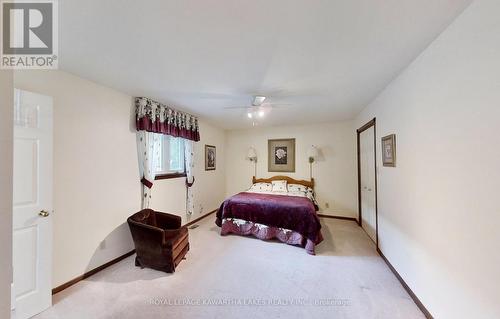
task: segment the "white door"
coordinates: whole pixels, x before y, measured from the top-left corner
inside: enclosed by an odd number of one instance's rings
[[[28,318],[50,307],[52,303],[51,297],[52,247],[52,224],[50,215],[53,209],[52,188],[52,103],[53,98],[29,92],[16,89],[14,105],[14,146],[13,237],[13,318],[20,319]]]
[[[372,240],[376,242],[376,205],[375,182],[375,176],[376,172],[375,167],[374,126],[360,133],[360,160],[361,182],[361,223],[363,228]]]

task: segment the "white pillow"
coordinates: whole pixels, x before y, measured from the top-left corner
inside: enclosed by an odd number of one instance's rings
[[[285,180],[280,180],[278,181],[272,181],[272,191],[275,192],[287,192],[287,181]]]
[[[319,206],[315,198],[315,193],[313,189],[309,187],[307,187],[306,196],[308,198],[312,201],[314,205]]]
[[[298,192],[302,193],[306,193],[308,187],[307,187],[303,185],[297,184],[288,184],[288,191],[294,193],[298,193]]]
[[[250,190],[255,191],[268,191],[266,192],[272,191],[272,184],[270,183],[264,183],[260,182],[262,183],[256,183],[251,186]]]

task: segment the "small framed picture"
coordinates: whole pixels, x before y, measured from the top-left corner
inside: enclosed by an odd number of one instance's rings
[[[207,171],[216,169],[216,147],[211,145],[205,145],[205,170]]]
[[[268,172],[295,172],[295,141],[294,137],[289,139],[274,139],[268,140]]]
[[[391,167],[395,167],[396,165],[396,136],[395,134],[391,134],[382,138],[382,150],[383,166]]]

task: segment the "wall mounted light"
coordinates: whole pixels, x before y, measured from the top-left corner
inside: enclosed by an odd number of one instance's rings
[[[250,147],[248,150],[247,154],[247,158],[252,162],[254,163],[254,176],[257,177],[257,155],[256,151],[254,147]]]
[[[310,177],[312,180],[312,165],[318,157],[319,155],[319,151],[317,147],[313,145],[311,145],[308,150],[307,153],[308,158],[310,165]]]

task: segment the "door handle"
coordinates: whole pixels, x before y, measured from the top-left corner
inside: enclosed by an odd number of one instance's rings
[[[50,214],[48,211],[42,210],[39,212],[39,216],[44,217],[48,217]]]

